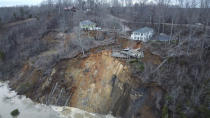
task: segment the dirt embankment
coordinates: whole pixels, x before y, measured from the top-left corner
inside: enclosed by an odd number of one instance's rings
[[[144,47],[143,46],[143,45],[141,41],[135,41],[120,37],[118,37],[116,41],[118,45],[119,44],[122,48],[130,48],[135,49]]]
[[[98,53],[92,54],[85,58],[80,58],[80,57],[72,59],[62,61],[57,64],[53,70],[50,76],[45,77],[41,72],[34,70],[27,65],[24,66],[20,74],[20,78],[13,84],[21,82],[24,83],[16,86],[15,86],[17,91],[21,94],[25,94],[29,97],[37,101],[49,104],[66,105],[82,109],[87,111],[101,113],[105,114],[114,109],[118,109],[121,105],[117,101],[123,96],[125,96],[125,91],[127,91],[127,85],[130,81],[130,76],[129,67],[123,62],[112,57],[111,56],[111,51],[105,50]],[[123,103],[128,101],[122,100]],[[36,96],[33,95],[36,94]]]
[[[58,63],[53,69],[50,76],[45,76],[42,72],[35,69],[27,64],[24,66],[19,75],[19,79],[17,81],[13,81],[13,86],[20,94],[24,94],[29,97],[38,102],[63,106],[69,106],[79,108],[87,111],[92,112],[103,114],[107,114],[111,112],[116,116],[136,116],[141,115],[149,118],[153,118],[158,115],[158,110],[154,109],[152,105],[156,103],[159,108],[160,104],[159,103],[163,94],[159,88],[155,87],[146,87],[143,85],[136,85],[136,82],[140,84],[140,80],[136,78],[132,78],[130,70],[130,65],[124,61],[116,59],[111,56],[111,50],[103,50],[99,52],[92,51],[90,55],[84,58],[78,56],[77,58],[64,60]],[[158,90],[158,92],[154,94],[153,90]],[[23,83],[17,85],[16,83]],[[147,109],[145,112],[145,108]]]
[[[107,114],[111,112],[116,116],[128,116],[133,115],[138,117],[139,113],[146,117],[148,113],[155,117],[155,114],[151,114],[153,111],[152,107],[149,102],[144,100],[153,100],[162,95],[162,93],[154,97],[150,97],[147,99],[146,97],[150,95],[151,91],[148,92],[135,90],[142,85],[137,85],[141,80],[137,78],[133,78],[129,64],[122,60],[116,59],[111,56],[111,49],[117,45],[115,44],[107,46],[102,46],[98,48],[91,49],[85,56],[79,55],[75,58],[71,59],[67,59],[59,61],[52,69],[49,75],[37,69],[30,64],[26,63],[22,70],[17,74],[18,78],[10,84],[17,90],[19,94],[23,94],[31,98],[35,101],[40,102],[46,104],[50,104],[64,106],[69,106],[79,108],[91,112],[99,113],[103,114]],[[142,44],[139,42],[134,42],[126,40],[118,40],[118,43],[124,44],[120,48],[141,48]],[[61,40],[52,40],[53,35],[43,39],[53,44],[59,42]],[[74,36],[68,35],[65,37],[69,40],[74,39]],[[136,106],[134,103],[140,104],[145,103],[144,106]],[[146,113],[143,107],[149,108]],[[145,97],[141,96],[145,93]],[[150,55],[146,56],[147,57],[151,57]]]
[[[30,22],[36,21],[38,19],[34,18],[30,18],[23,20],[10,23],[4,25],[4,26],[2,27],[7,28],[19,25]]]
[[[127,66],[122,62],[111,57],[111,51],[103,51],[100,53],[96,54],[92,54],[88,57],[82,60],[78,61],[79,60],[74,60],[68,61],[68,66],[65,73],[66,73],[65,77],[68,81],[71,78],[75,78],[73,84],[74,82],[75,89],[71,99],[70,105],[74,107],[76,107],[87,110],[88,111],[94,112],[105,113],[109,111],[120,97],[123,91],[123,85],[129,81],[129,71]]]

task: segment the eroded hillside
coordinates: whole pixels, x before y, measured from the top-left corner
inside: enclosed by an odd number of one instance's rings
[[[111,56],[112,52],[111,50],[104,50],[103,47],[93,50],[91,50],[87,56],[80,55],[75,58],[62,60],[55,65],[49,75],[45,75],[42,71],[30,66],[30,64],[26,64],[21,70],[19,74],[19,79],[12,81],[11,85],[19,92],[17,93],[26,95],[36,101],[41,103],[57,105],[64,106],[69,106],[79,108],[87,111],[92,112],[103,114],[108,114],[110,112],[116,116],[129,116],[131,115],[138,116],[139,113],[143,116],[153,118],[160,113],[157,112],[161,109],[160,106],[160,102],[164,93],[162,89],[155,84],[148,84],[144,85],[141,80],[134,72],[138,71],[143,71],[141,66],[138,61],[132,60],[128,61],[120,59],[117,59]],[[151,54],[151,52],[146,52],[142,62],[148,58],[154,58],[155,62],[148,60],[144,62],[146,63],[159,64],[161,60],[157,58],[161,58]],[[150,103],[156,104],[156,107],[155,107]],[[158,93],[154,93],[155,90]],[[145,108],[147,109],[145,112]]]
[[[103,50],[105,51],[90,54],[88,57],[82,58],[80,57],[72,59],[64,60],[56,64],[52,71],[51,75],[42,80],[43,76],[42,72],[35,70],[37,69],[32,70],[28,65],[24,66],[21,72],[20,77],[21,75],[19,82],[23,83],[19,85],[14,85],[15,87],[21,94],[25,94],[41,102],[49,104],[68,105],[86,110],[87,111],[101,113],[107,113],[111,110],[115,108],[118,100],[123,96],[125,91],[127,91],[126,85],[130,83],[130,74],[128,65],[124,62],[111,57],[111,51],[107,50]],[[35,93],[38,96],[34,96]]]
[[[101,113],[105,113],[109,112],[109,110],[113,108],[117,101],[122,95],[124,90],[124,84],[126,84],[130,78],[129,75],[129,71],[127,66],[122,62],[111,57],[111,51],[102,51],[102,52],[94,54],[89,55],[87,58],[82,59],[78,59],[78,58],[62,62],[55,67],[55,73],[52,75],[54,81],[56,81],[55,78],[60,83],[60,79],[64,79],[65,82],[61,84],[69,85],[67,89],[70,89],[71,96],[70,103],[71,106],[87,110],[88,111]],[[62,67],[66,69],[62,70],[59,68]],[[56,82],[53,82],[51,85],[52,85]]]
[[[43,12],[36,15],[41,17],[34,18],[27,20],[16,19],[14,23],[9,23],[0,29],[0,80],[9,80],[10,87],[15,90],[18,94],[26,96],[37,102],[49,105],[66,106],[75,107],[90,112],[102,114],[110,114],[117,117],[130,118],[183,118],[187,117],[192,118],[209,118],[210,98],[210,76],[209,72],[210,62],[210,44],[208,28],[201,25],[188,25],[181,27],[177,24],[173,24],[173,19],[169,19],[172,24],[164,23],[160,24],[159,13],[154,19],[159,19],[158,23],[150,23],[149,27],[153,27],[159,33],[163,32],[169,35],[170,39],[163,41],[158,40],[158,34],[154,34],[155,36],[147,42],[136,41],[130,40],[130,29],[134,30],[141,27],[146,26],[147,22],[142,24],[130,23],[130,20],[124,20],[111,15],[109,12],[105,13],[105,9],[100,11],[88,11],[76,10],[75,13],[66,14],[70,11],[63,11],[63,13]],[[82,30],[78,27],[81,20],[87,19],[94,21],[103,29],[99,31],[92,31]],[[119,56],[111,57],[113,51],[118,52],[127,51],[131,49],[140,52],[144,55],[140,58],[127,54],[124,58]],[[113,13],[118,10],[111,8]],[[56,7],[54,11],[59,11]]]

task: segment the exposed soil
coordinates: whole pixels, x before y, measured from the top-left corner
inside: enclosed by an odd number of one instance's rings
[[[116,102],[112,99],[117,99],[122,91],[123,89],[123,83],[124,83],[128,82],[129,78],[129,71],[127,66],[122,62],[111,57],[111,51],[103,51],[97,54],[92,54],[88,57],[82,60],[74,59],[67,62],[67,68],[65,72],[65,78],[70,81],[73,77],[73,85],[75,89],[74,89],[70,104],[71,106],[87,110],[87,111],[96,112],[108,112],[112,106]],[[115,98],[112,98],[112,93],[113,95],[115,85],[115,81],[117,81],[117,86],[119,93],[114,93],[119,95],[115,95]],[[116,79],[118,80],[113,80]]]
[[[15,87],[20,94],[25,94],[29,97],[35,100],[48,104],[66,105],[82,109],[87,111],[105,114],[109,113],[112,109],[116,109],[121,106],[116,106],[117,101],[122,97],[125,91],[125,86],[130,83],[130,75],[129,68],[125,62],[116,59],[111,56],[111,50],[105,50],[96,53],[92,53],[87,57],[83,58],[79,56],[79,57],[72,59],[60,61],[54,68],[50,76],[42,79],[44,75],[40,72],[38,70],[32,69],[29,65],[25,65],[22,70],[20,75],[20,79],[17,79],[17,81],[13,81],[13,87]],[[15,84],[20,82],[24,83],[16,86]],[[27,85],[27,88],[24,87]],[[36,94],[36,96],[33,95]]]
[[[122,60],[111,57],[112,49],[134,48],[135,49],[144,47],[141,42],[130,41],[125,39],[118,39],[117,44],[113,44],[102,46],[95,48],[91,49],[85,53],[86,55],[79,54],[75,57],[70,59],[65,59],[58,62],[56,64],[49,75],[27,63],[23,66],[21,71],[17,75],[19,76],[13,81],[11,81],[12,88],[16,89],[19,94],[23,94],[31,98],[35,101],[47,104],[50,104],[62,106],[69,106],[78,108],[89,112],[93,112],[103,114],[107,114],[111,113],[116,116],[122,116],[127,117],[131,115],[137,116],[141,114],[142,117],[154,118],[158,114],[157,111],[161,108],[150,106],[156,103],[157,98],[159,98],[156,106],[160,106],[160,97],[164,94],[160,92],[158,94],[152,95],[152,89],[157,89],[152,86],[150,87],[143,85],[140,78],[132,75],[130,64],[125,61],[127,60]],[[143,62],[148,63],[156,64],[157,65],[161,63],[160,57],[152,54],[149,50],[145,51],[145,56],[142,60]],[[42,39],[52,43],[57,43],[54,34],[49,34]],[[64,36],[66,42],[77,37],[73,34],[69,34]],[[47,54],[52,52],[46,51]],[[153,104],[150,103],[151,100]],[[136,89],[143,89],[139,90]]]
[[[120,37],[118,37],[117,40],[117,44],[118,44],[123,48],[130,48],[135,49],[144,47],[142,45],[142,42],[140,41],[135,41]]]

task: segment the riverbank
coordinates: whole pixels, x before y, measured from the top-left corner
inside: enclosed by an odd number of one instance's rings
[[[49,106],[43,104],[39,104],[34,102],[30,99],[22,95],[23,96],[17,95],[18,94],[14,91],[10,91],[12,90],[8,87],[8,82],[2,83],[4,82],[0,82],[0,106],[4,106],[5,107],[0,107],[0,118],[12,118],[11,114],[9,113],[15,109],[18,109],[20,113],[21,114],[17,117],[24,118],[67,118],[115,118],[110,115],[102,115],[91,113],[75,108],[67,107]]]

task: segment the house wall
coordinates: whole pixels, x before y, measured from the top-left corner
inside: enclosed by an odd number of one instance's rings
[[[131,36],[131,39],[134,40],[139,40],[144,41],[144,42],[148,40],[152,37],[153,33],[154,32],[140,33],[133,32]]]
[[[92,30],[97,26],[94,24],[88,25],[84,25],[80,24],[80,28],[83,29]]]

